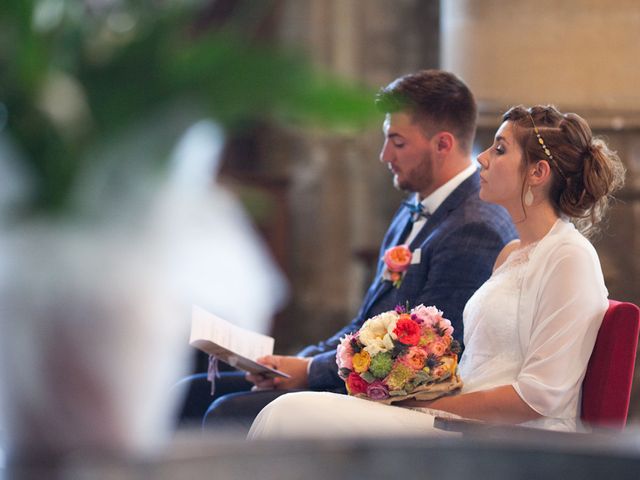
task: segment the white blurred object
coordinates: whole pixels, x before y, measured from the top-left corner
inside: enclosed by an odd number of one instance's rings
[[[171,181],[158,203],[158,237],[164,238],[172,245],[176,287],[188,295],[191,302],[241,327],[269,334],[271,316],[283,305],[286,298],[286,283],[238,202],[220,186],[212,187],[212,175],[216,173],[223,140],[221,130],[212,121],[201,121],[190,128],[179,143],[173,155]]]
[[[177,399],[164,394],[184,371],[186,358],[181,339],[186,333],[179,300],[171,289],[160,261],[161,250],[148,243],[140,232],[112,231],[109,226],[90,229],[70,225],[34,224],[5,236],[1,249],[6,259],[0,278],[0,357],[2,385],[11,387],[2,391],[10,452],[31,452],[54,453],[93,448],[124,450],[153,449],[166,441]]]
[[[175,151],[168,180],[157,189],[149,188],[148,178],[137,179],[148,194],[124,196],[114,193],[116,209],[131,208],[127,214],[104,215],[99,221],[53,219],[21,222],[20,226],[0,231],[0,406],[3,410],[0,428],[6,428],[9,455],[62,454],[77,450],[152,451],[165,443],[171,434],[180,392],[169,390],[185,372],[191,348],[188,344],[191,303],[196,303],[243,327],[266,332],[271,317],[287,296],[285,283],[237,202],[212,181],[224,139],[217,125],[201,121],[186,132]],[[140,204],[125,205],[134,199]],[[145,169],[132,168],[137,174]]]

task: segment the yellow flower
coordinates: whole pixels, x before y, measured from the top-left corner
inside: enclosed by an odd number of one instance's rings
[[[362,373],[368,370],[371,360],[371,358],[369,354],[366,350],[362,350],[362,351],[354,355],[352,359],[353,369],[358,373]]]
[[[385,380],[390,390],[398,390],[402,389],[405,385],[414,375],[413,371],[408,367],[402,364],[397,364],[392,370],[388,376]]]
[[[449,372],[453,375],[454,375],[457,369],[458,363],[457,355],[452,355],[454,356],[446,356],[441,359],[441,361],[446,367]]]
[[[433,375],[436,377],[443,377],[447,374],[454,376],[456,372],[458,363],[457,360],[457,356],[446,356],[441,358],[441,364],[433,370]]]

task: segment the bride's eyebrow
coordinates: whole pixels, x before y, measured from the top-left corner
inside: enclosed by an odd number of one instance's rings
[[[501,141],[507,144],[511,143],[504,137],[505,136],[499,135],[495,137],[495,141],[497,142]]]

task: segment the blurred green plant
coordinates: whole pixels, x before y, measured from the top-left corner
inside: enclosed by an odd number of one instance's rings
[[[266,119],[329,126],[360,126],[376,116],[372,103],[372,92],[316,71],[301,57],[248,41],[243,22],[229,19],[222,27],[196,32],[193,21],[210,1],[40,0],[2,0],[0,7],[0,135],[5,137],[26,169],[31,181],[30,195],[12,213],[17,217],[67,214],[74,209],[73,196],[82,173],[94,162],[103,161],[105,157],[95,154],[97,148],[117,135],[129,131],[146,118],[171,114],[174,105],[194,105],[228,129],[233,129],[250,120]],[[248,9],[265,8],[266,2],[245,2],[244,20]],[[154,159],[162,165],[167,155]],[[130,158],[120,161],[135,162],[145,160]]]

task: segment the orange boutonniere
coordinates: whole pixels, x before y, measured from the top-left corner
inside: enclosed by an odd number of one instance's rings
[[[400,245],[389,248],[385,253],[383,259],[385,266],[383,273],[383,279],[386,280],[391,281],[394,287],[399,288],[402,282],[404,276],[411,262],[412,254],[409,248],[405,245]]]

